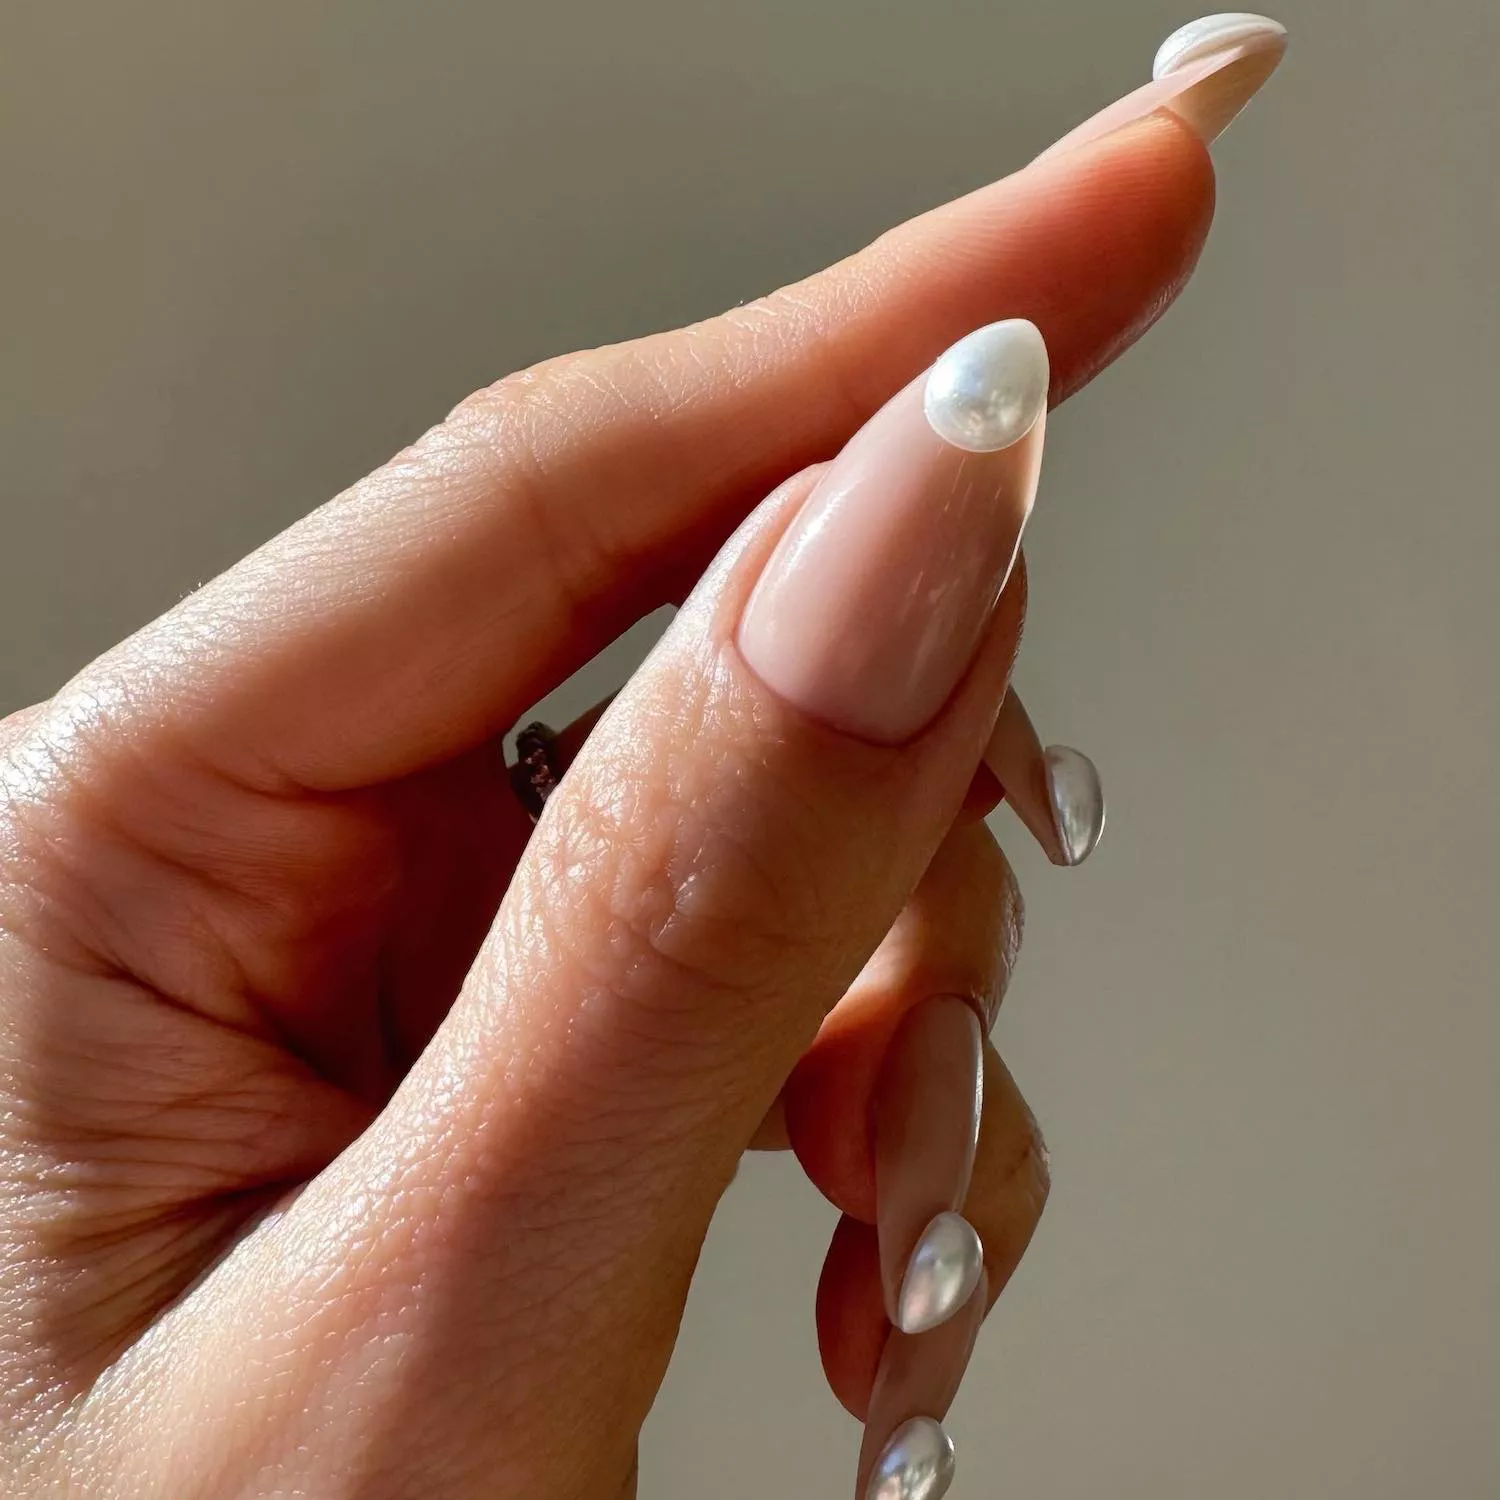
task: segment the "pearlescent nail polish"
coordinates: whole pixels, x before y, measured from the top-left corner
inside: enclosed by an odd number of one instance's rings
[[[1049,363],[1045,345],[1036,326],[1023,319],[1011,319],[984,326],[955,344],[933,365],[923,387],[923,410],[934,432],[956,447],[980,454],[1005,449],[1025,435],[1044,408],[1048,392]]]
[[[950,1487],[955,1469],[955,1456],[952,1441],[939,1423],[925,1416],[917,1416],[906,1422],[894,1432],[876,1462],[865,1490],[865,1500],[940,1500]]]
[[[900,1326],[900,1300],[917,1244],[939,1215],[961,1208],[971,1180],[982,1106],[983,1031],[974,1007],[960,996],[937,996],[919,1002],[904,1015],[890,1041],[872,1097],[872,1133],[875,1161],[877,1225],[886,1310],[892,1322]]]
[[[917,1415],[942,1423],[958,1393],[990,1303],[987,1275],[983,1274],[965,1306],[950,1319],[921,1334],[906,1334],[895,1328],[887,1336],[870,1395],[858,1469],[860,1495],[892,1433]]]
[[[1057,834],[1067,865],[1077,865],[1089,856],[1098,844],[1105,823],[1105,806],[1100,777],[1092,761],[1082,753],[1067,746],[1053,745],[1044,750],[1044,762],[1049,798]]]
[[[1002,789],[1007,802],[1055,864],[1067,866],[1081,863],[1095,848],[1104,825],[1104,800],[1098,772],[1087,756],[1060,744],[1044,749],[1029,716],[1017,693],[1011,688],[1003,702],[983,759]]]
[[[1152,68],[1152,79],[1160,79],[1204,58],[1243,46],[1285,49],[1286,28],[1271,18],[1253,13],[1220,13],[1199,18],[1184,25],[1167,37],[1158,50]]]
[[[1159,111],[1173,113],[1195,131],[1205,144],[1212,144],[1277,68],[1287,48],[1286,28],[1268,18],[1247,13],[1225,13],[1194,20],[1168,37],[1156,54],[1152,81],[1111,103],[1042,152],[1037,161],[1083,146]]]
[[[923,1232],[909,1260],[897,1300],[895,1326],[909,1335],[924,1332],[947,1320],[967,1303],[984,1269],[983,1248],[976,1230],[959,1212],[946,1211],[935,1216]]]

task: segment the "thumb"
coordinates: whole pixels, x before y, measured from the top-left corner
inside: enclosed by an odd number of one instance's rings
[[[516,1493],[610,1494],[628,1471],[636,1435],[664,1371],[702,1235],[742,1152],[794,1064],[905,903],[963,801],[1003,696],[1022,620],[1021,587],[1006,588],[1036,487],[1048,383],[1046,352],[1033,325],[1012,320],[970,335],[882,408],[823,473],[790,481],[742,528],[636,677],[615,701],[548,803],[492,931],[451,1014],[376,1124],[287,1211],[277,1274],[303,1335],[329,1304],[374,1304],[411,1335],[383,1378],[399,1379],[404,1418],[480,1479],[502,1462]],[[376,1430],[361,1460],[393,1478],[420,1461],[403,1434]],[[379,1408],[366,1353],[359,1371],[363,1397]],[[453,1401],[452,1391],[478,1388],[485,1399]]]

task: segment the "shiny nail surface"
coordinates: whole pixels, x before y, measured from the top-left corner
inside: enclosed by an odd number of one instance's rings
[[[922,1001],[905,1014],[893,1035],[876,1082],[872,1119],[876,1177],[877,1230],[887,1314],[893,1324],[902,1326],[901,1304],[916,1248],[938,1217],[961,1207],[968,1190],[978,1137],[982,1100],[983,1032],[971,1003],[958,996],[938,996]],[[930,1289],[918,1289],[914,1295],[926,1300]]]
[[[1092,761],[1084,754],[1067,746],[1052,745],[1043,752],[1048,792],[1058,837],[1068,865],[1078,865],[1091,854],[1099,842],[1105,823],[1105,806],[1100,777]]]
[[[938,1500],[950,1488],[955,1468],[955,1457],[952,1442],[940,1424],[929,1417],[917,1416],[906,1422],[895,1431],[877,1459],[864,1493],[864,1500]]]
[[[1269,18],[1243,13],[1225,13],[1193,21],[1168,37],[1157,53],[1152,81],[1109,105],[1042,152],[1039,161],[1086,144],[1160,110],[1170,111],[1190,126],[1206,144],[1212,144],[1277,68],[1287,48],[1286,28]]]
[[[983,1248],[977,1232],[962,1215],[952,1210],[937,1214],[923,1232],[909,1260],[897,1300],[895,1326],[904,1333],[922,1333],[947,1320],[967,1302],[983,1272]]]
[[[1069,866],[1081,863],[1096,847],[1104,825],[1105,807],[1099,775],[1090,759],[1065,745],[1044,748],[1023,703],[1012,688],[1003,701],[983,759],[1004,792],[1005,799],[1055,865]]]
[[[826,470],[775,549],[747,603],[737,638],[747,665],[779,696],[831,727],[877,743],[897,744],[926,727],[941,709],[974,657],[1015,558],[1035,494],[1042,447],[1048,379],[1045,345],[1033,325],[1012,319],[962,339],[867,422]]]
[[[942,1423],[960,1387],[990,1303],[987,1277],[983,1275],[969,1300],[956,1316],[922,1334],[907,1334],[895,1329],[888,1335],[877,1370],[868,1406],[855,1493],[862,1493],[877,1460],[893,1433],[914,1417],[923,1416]]]
[[[1219,13],[1192,20],[1169,35],[1159,48],[1153,63],[1152,77],[1159,79],[1203,58],[1240,46],[1270,46],[1285,50],[1286,30],[1282,24],[1266,16],[1253,13]]]
[[[958,448],[979,454],[1007,448],[1027,433],[1044,407],[1048,392],[1049,364],[1045,345],[1037,328],[1027,320],[1011,319],[982,327],[952,346],[933,366],[923,386],[923,412],[935,433]]]

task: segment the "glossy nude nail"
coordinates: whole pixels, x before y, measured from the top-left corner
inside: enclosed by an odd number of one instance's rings
[[[1083,753],[1061,744],[1043,747],[1025,707],[1014,690],[1004,700],[983,759],[1005,792],[1006,800],[1055,864],[1070,866],[1082,863],[1098,844],[1105,823],[1105,804],[1099,774],[1093,762]]]
[[[1117,100],[1050,146],[1037,160],[1081,146],[1161,109],[1176,114],[1209,145],[1216,139],[1271,75],[1286,52],[1286,29],[1272,19],[1248,13],[1224,13],[1193,20],[1167,38],[1156,54],[1152,82]]]
[[[896,1330],[890,1334],[880,1360],[870,1398],[856,1479],[856,1495],[866,1495],[893,1449],[901,1450],[900,1436],[913,1421],[942,1424],[958,1392],[989,1305],[988,1282],[983,1276],[959,1314],[937,1328],[913,1336]],[[949,1445],[948,1480],[952,1477],[951,1443]]]
[[[983,1038],[980,1022],[970,1003],[957,996],[939,996],[920,1002],[903,1017],[892,1038],[876,1082],[872,1115],[878,1242],[887,1315],[894,1326],[911,1333],[935,1326],[956,1311],[967,1299],[982,1268],[982,1248],[975,1233],[959,1213],[971,1180],[982,1106]]]
[[[1042,448],[1048,380],[1047,352],[1038,329],[1022,319],[983,327],[956,344],[866,423],[824,473],[771,556],[746,606],[738,634],[739,651],[756,674],[782,698],[833,728],[876,743],[896,744],[919,732],[934,719],[968,668],[1011,570],[1034,498]]]

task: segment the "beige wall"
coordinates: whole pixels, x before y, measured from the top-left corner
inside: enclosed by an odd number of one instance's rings
[[[1030,550],[1035,604],[1020,681],[1045,730],[1097,757],[1112,801],[1108,836],[1086,870],[1059,874],[1014,841],[1030,907],[1026,955],[998,1034],[1053,1143],[1058,1187],[1037,1246],[989,1328],[954,1419],[963,1495],[1474,1500],[1495,1494],[1495,568],[1496,560],[1495,27],[1490,0],[1286,0],[1294,44],[1285,70],[1222,144],[1220,221],[1192,290],[1146,343],[1056,419]],[[0,413],[0,709],[17,706],[416,433],[469,387],[542,355],[695,317],[802,272],[912,211],[1006,170],[1148,68],[1156,42],[1187,13],[1156,1],[781,0],[764,4],[137,3],[7,6],[0,49],[4,312]],[[782,1162],[753,1161],[723,1209],[644,1457],[643,1500],[838,1494],[848,1485],[856,1432],[820,1385],[809,1310],[830,1213]]]

